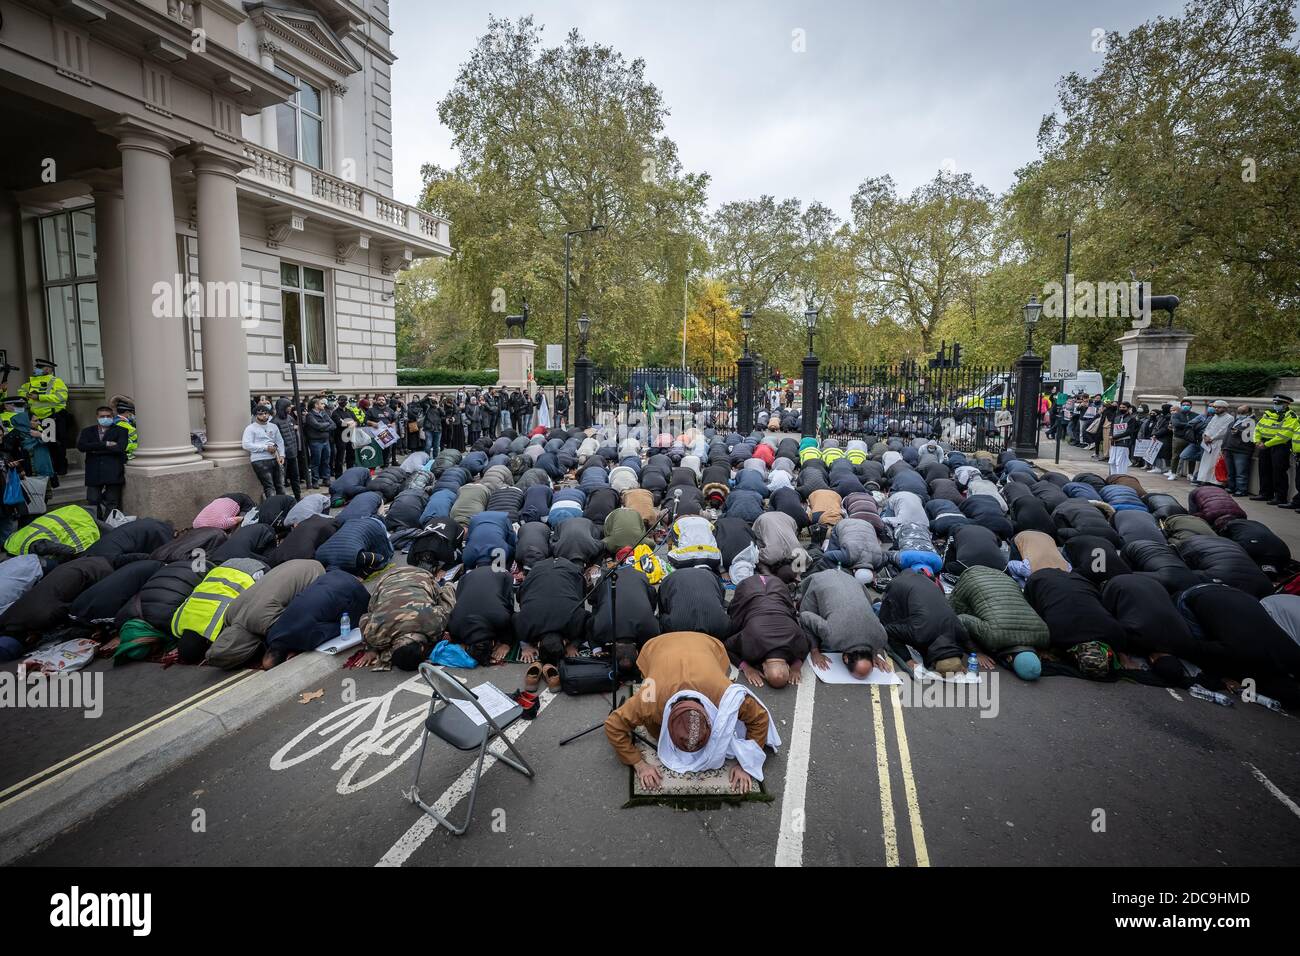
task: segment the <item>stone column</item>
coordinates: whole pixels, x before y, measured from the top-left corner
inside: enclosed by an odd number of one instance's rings
[[[1161,400],[1176,401],[1187,394],[1183,384],[1188,347],[1195,336],[1182,329],[1131,329],[1115,340],[1121,347],[1124,372],[1123,392],[1116,400],[1132,401],[1139,396],[1146,400]]]
[[[96,271],[101,350],[103,356],[105,401],[116,395],[125,395],[135,399],[134,381],[128,316],[125,212],[120,170],[86,177],[92,188],[96,219]]]
[[[190,433],[181,306],[183,289],[178,267],[171,169],[173,140],[132,119],[113,128],[123,160],[124,230],[130,242],[130,254],[125,256],[127,325],[139,435],[138,451],[128,469],[129,475],[143,470],[202,464],[190,441]]]
[[[260,113],[261,127],[260,145],[266,149],[273,151],[278,151],[278,137],[275,105],[263,108]],[[273,41],[261,41],[259,45],[260,63],[263,69],[269,72],[274,70],[274,55],[279,49]]]
[[[243,294],[240,283],[242,264],[236,184],[243,161],[202,147],[190,152],[197,182],[198,247],[199,275],[204,297],[200,327],[207,441],[202,456],[212,461],[232,460],[244,464],[248,457],[242,446],[242,434],[249,421],[248,398],[250,391]]]
[[[347,86],[333,82],[330,87],[330,119],[332,168],[335,174],[346,180],[353,181],[357,178],[355,164],[351,171],[351,175],[345,174],[345,163],[347,156],[345,148],[344,119],[344,97],[347,92]]]

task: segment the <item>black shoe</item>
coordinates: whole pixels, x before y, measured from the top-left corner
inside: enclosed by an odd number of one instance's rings
[[[1262,502],[1268,502],[1271,500],[1269,497],[1260,495],[1253,495],[1255,496],[1250,496],[1249,500],[1253,501]]]

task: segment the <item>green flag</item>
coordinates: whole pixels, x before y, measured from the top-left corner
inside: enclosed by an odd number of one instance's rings
[[[643,409],[648,427],[650,420],[652,410],[657,403],[656,397],[650,385],[648,383],[645,388],[645,395]]]

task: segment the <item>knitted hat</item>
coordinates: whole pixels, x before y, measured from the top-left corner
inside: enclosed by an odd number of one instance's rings
[[[1041,663],[1037,655],[1031,651],[1023,651],[1015,655],[1013,662],[1013,668],[1016,674],[1023,680],[1030,681],[1038,679],[1041,675]]]

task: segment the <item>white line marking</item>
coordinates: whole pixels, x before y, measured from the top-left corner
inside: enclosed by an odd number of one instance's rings
[[[818,680],[815,674],[805,673],[799,684],[790,733],[790,746],[787,760],[779,835],[775,863],[779,867],[802,867],[803,834],[807,824],[805,802],[810,754],[815,693]],[[797,827],[794,818],[796,812],[800,817]]]
[[[401,867],[439,826],[433,819],[411,803],[412,810],[419,813],[419,818],[393,845],[375,866],[381,867]],[[446,818],[458,803],[468,795],[472,787],[476,763],[475,759],[431,806]],[[520,718],[503,733],[514,744],[537,719],[530,721]],[[483,772],[484,777],[497,762],[496,754],[506,749],[500,740],[493,740],[484,761]],[[539,698],[538,718],[541,713],[557,695],[548,689],[542,692]]]
[[[1165,688],[1171,696],[1176,700],[1181,702],[1183,699],[1176,691],[1173,687]]]
[[[1248,762],[1246,764],[1250,769],[1253,775],[1266,789],[1295,815],[1300,818],[1300,807],[1286,794],[1282,791],[1257,768],[1252,764]]]

